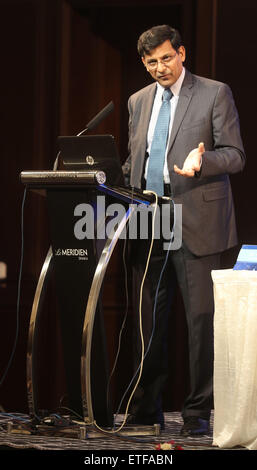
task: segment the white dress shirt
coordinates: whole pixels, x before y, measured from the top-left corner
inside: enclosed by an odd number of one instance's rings
[[[158,117],[159,112],[162,104],[162,97],[164,89],[157,81],[157,88],[152,110],[151,118],[149,124],[147,138],[147,152],[149,156],[154,133],[154,131]],[[170,101],[170,112],[169,135],[170,135],[173,123],[175,112],[177,105],[179,97],[180,90],[184,79],[185,73],[184,66],[180,76],[174,84],[170,88],[173,94],[173,96]],[[164,176],[164,183],[169,185],[170,181],[167,163],[167,154],[168,144],[166,150],[164,168],[163,174]],[[148,160],[147,158],[145,169],[145,180],[147,174],[148,164]]]

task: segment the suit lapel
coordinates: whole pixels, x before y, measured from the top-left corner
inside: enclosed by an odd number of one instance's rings
[[[138,126],[139,130],[138,135],[138,146],[139,152],[136,161],[137,168],[136,169],[137,177],[142,174],[143,169],[144,165],[147,145],[147,136],[149,123],[151,116],[152,108],[156,91],[156,83],[153,83],[144,93],[141,97],[140,109],[140,113],[143,112],[138,122]]]
[[[142,123],[142,127],[140,131],[143,138],[145,138],[145,142],[142,144],[146,146],[148,129],[152,111],[153,104],[156,92],[156,83],[154,83],[151,88],[150,93],[146,93],[143,98],[145,100],[142,104],[142,109],[144,109],[144,114]]]
[[[170,137],[169,144],[168,152],[170,151],[173,145],[175,139],[184,117],[192,97],[193,91],[193,81],[192,76],[190,72],[186,71],[186,74],[181,88],[178,102],[176,110],[173,124]]]

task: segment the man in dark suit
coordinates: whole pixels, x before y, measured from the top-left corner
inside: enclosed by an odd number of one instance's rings
[[[155,241],[143,291],[142,312],[143,325],[150,338],[153,326],[152,313],[155,309],[154,332],[150,350],[146,356],[141,379],[134,398],[130,422],[142,424],[164,423],[161,402],[161,393],[168,373],[165,344],[167,313],[176,280],[182,292],[188,327],[189,358],[191,391],[184,404],[182,412],[184,424],[180,433],[185,436],[201,435],[207,432],[213,401],[212,377],[213,373],[213,317],[214,307],[211,271],[220,268],[220,254],[238,243],[237,238],[234,209],[229,175],[241,171],[246,163],[240,133],[238,116],[230,88],[225,84],[194,75],[184,68],[186,53],[178,31],[166,25],[154,27],[142,34],[138,41],[138,51],[147,70],[155,81],[131,96],[128,103],[129,115],[129,156],[123,167],[124,174],[130,177],[130,186],[158,191],[150,180],[151,149],[154,145],[154,133],[162,101],[163,90],[170,90],[168,134],[164,162],[159,159],[161,189],[158,195],[170,196],[174,203],[182,205],[182,244],[180,248],[169,252],[165,271],[159,290],[157,286],[167,253],[159,239]],[[135,305],[138,305],[139,291],[144,271],[149,244],[140,239],[134,246],[133,267]],[[159,171],[154,166],[155,179]],[[157,294],[156,310],[154,307]]]

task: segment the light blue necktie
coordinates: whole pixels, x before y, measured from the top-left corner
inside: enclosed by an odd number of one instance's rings
[[[166,148],[169,132],[170,110],[170,100],[173,95],[169,88],[164,90],[162,99],[162,103],[155,128],[154,133],[153,139],[150,152],[147,174],[146,189],[152,190],[158,194],[156,195],[162,196],[164,194],[163,179],[163,170],[165,158],[165,154]]]

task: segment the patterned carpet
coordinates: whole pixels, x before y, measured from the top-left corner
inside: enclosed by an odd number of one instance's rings
[[[98,451],[107,450],[111,451],[118,450],[138,450],[151,451],[159,449],[166,443],[166,448],[172,449],[195,450],[219,450],[212,445],[213,413],[211,417],[211,425],[210,434],[199,438],[182,438],[179,434],[182,423],[180,413],[173,412],[171,413],[165,413],[165,430],[160,432],[158,426],[155,435],[153,427],[148,427],[132,428],[126,425],[119,433],[105,432],[98,429],[94,426],[87,427],[86,431],[82,423],[78,423],[68,428],[63,425],[49,425],[39,426],[36,431],[31,430],[30,422],[27,416],[18,414],[0,414],[0,449],[23,449],[48,450],[69,450]],[[116,420],[116,430],[122,422],[122,415],[119,415]],[[150,435],[146,435],[149,430]]]

